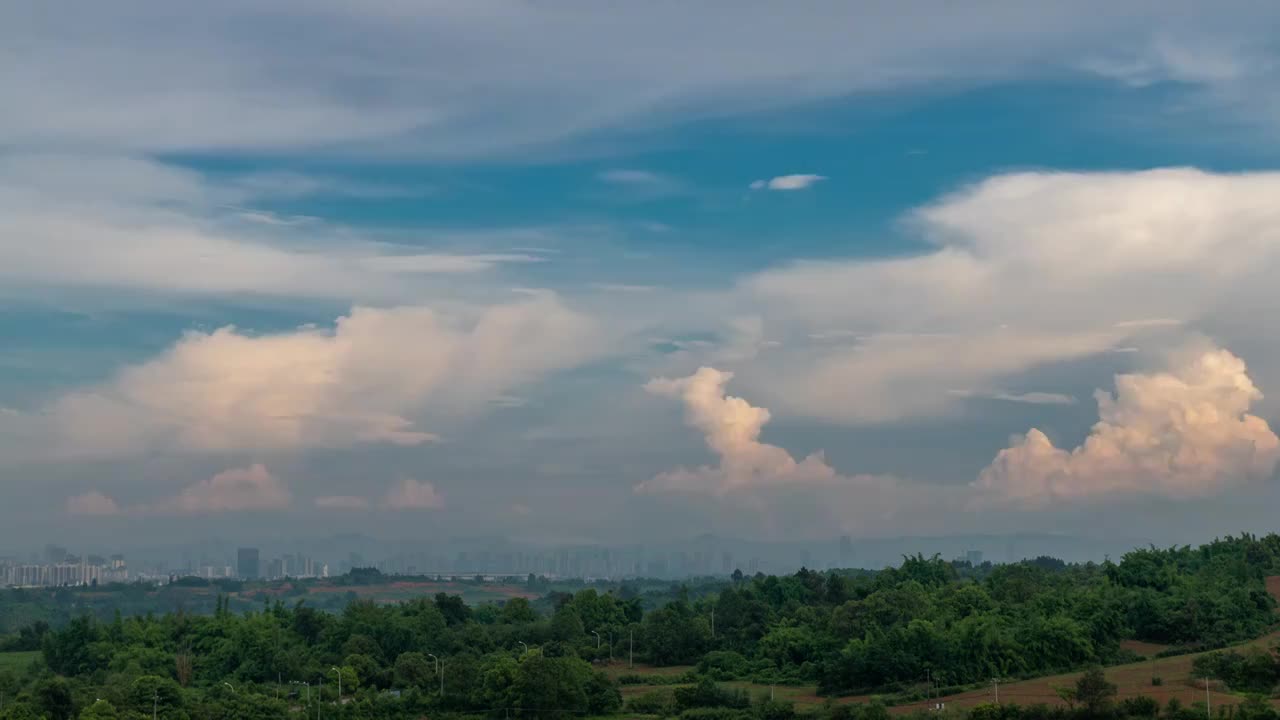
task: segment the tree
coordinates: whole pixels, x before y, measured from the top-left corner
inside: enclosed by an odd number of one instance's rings
[[[37,711],[51,720],[68,720],[72,717],[74,709],[70,686],[65,678],[59,677],[51,677],[40,681],[34,688],[33,696]]]
[[[420,652],[408,652],[400,655],[396,660],[394,670],[396,681],[404,687],[430,688],[435,680],[435,666]]]
[[[1099,717],[1105,714],[1110,707],[1117,691],[1116,685],[1106,680],[1103,670],[1099,667],[1095,666],[1086,671],[1078,680],[1075,689],[1076,699],[1090,716]]]
[[[106,700],[98,699],[91,705],[85,708],[79,716],[80,720],[116,720],[119,716],[115,707]]]

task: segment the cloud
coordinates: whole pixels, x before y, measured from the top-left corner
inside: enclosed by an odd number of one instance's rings
[[[760,442],[759,435],[771,416],[767,409],[752,406],[741,398],[725,395],[725,386],[734,374],[704,366],[691,376],[677,379],[657,378],[646,384],[645,389],[651,393],[681,400],[685,407],[687,423],[704,434],[707,446],[720,458],[720,465],[665,472],[639,485],[636,491],[645,492],[680,491],[720,494],[767,484],[804,484],[832,481],[837,475],[818,452],[798,462],[783,448]]]
[[[383,504],[386,508],[396,510],[416,510],[439,509],[444,507],[444,499],[431,482],[419,481],[406,478],[391,488],[385,496]]]
[[[775,177],[768,180],[757,180],[752,182],[749,187],[753,190],[766,189],[776,191],[790,191],[806,189],[823,180],[828,179],[824,176],[813,174],[794,174]]]
[[[137,291],[170,294],[244,294],[274,297],[365,299],[384,303],[423,298],[422,275],[485,273],[506,266],[545,262],[540,254],[519,252],[453,251],[455,247],[505,246],[530,239],[530,230],[417,231],[413,245],[400,244],[394,232],[347,228],[313,217],[283,214],[252,207],[258,197],[236,183],[159,162],[120,156],[13,154],[0,157],[0,279],[13,288],[46,287]],[[447,247],[424,246],[424,241]]]
[[[347,510],[364,510],[370,507],[368,499],[357,496],[321,496],[314,499],[314,503],[316,507],[324,509]]]
[[[597,177],[605,183],[628,185],[649,185],[666,183],[669,179],[664,176],[650,171],[630,169],[613,169],[600,172]]]
[[[1122,83],[1170,81],[1231,90],[1222,107],[1250,80],[1259,95],[1275,98],[1268,30],[1274,25],[1275,10],[1266,4],[1235,4],[1227,15],[1192,4],[1170,13],[1166,3],[1076,3],[1061,7],[940,8],[928,24],[893,3],[871,8],[827,1],[815,12],[779,18],[766,3],[645,3],[622,8],[467,3],[467,7],[382,1],[351,6],[340,3],[286,3],[266,15],[250,4],[209,3],[180,18],[164,15],[165,4],[154,0],[119,8],[86,7],[75,14],[0,9],[0,25],[27,42],[9,51],[0,96],[21,99],[0,118],[0,133],[9,145],[108,148],[151,153],[193,151],[280,151],[452,156],[489,155],[588,137],[610,130],[644,128],[878,92],[962,86],[1061,74],[1064,69],[1103,75]]]
[[[142,508],[143,512],[154,514],[175,514],[184,515],[285,509],[291,504],[291,494],[282,482],[261,464],[255,464],[248,467],[227,470],[186,488],[176,496]]]
[[[175,450],[217,451],[344,447],[368,443],[415,445],[436,441],[435,434],[418,426],[418,418],[442,420],[478,412],[516,387],[558,369],[572,366],[595,354],[593,322],[563,305],[554,295],[540,292],[516,303],[444,313],[428,307],[355,308],[329,328],[304,327],[291,332],[255,335],[228,326],[211,332],[191,332],[159,356],[121,370],[105,383],[64,394],[36,418],[51,428],[64,455],[102,455]]]
[[[1100,355],[1142,339],[1143,346],[1175,342],[1197,329],[1217,333],[1210,321],[1218,320],[1227,340],[1256,341],[1257,323],[1242,331],[1234,318],[1270,302],[1273,273],[1280,271],[1280,210],[1273,201],[1280,193],[1280,173],[1213,174],[1188,168],[1133,172],[1081,173],[1015,173],[996,176],[963,188],[909,214],[901,225],[914,252],[887,258],[800,261],[745,277],[727,300],[740,313],[755,311],[767,333],[784,341],[782,347],[735,366],[741,386],[767,406],[785,412],[844,423],[886,423],[961,413],[961,399],[947,392],[956,388],[997,388],[1033,368]],[[857,329],[856,342],[829,342],[831,329]],[[1280,368],[1263,367],[1259,370],[1280,381]],[[826,342],[787,342],[815,335]],[[1162,330],[1160,338],[1146,341],[1153,328]]]
[[[988,399],[1027,404],[1040,405],[1074,405],[1077,401],[1075,397],[1063,394],[1035,391],[1023,393],[1013,393],[996,391],[952,390],[947,393],[955,397]]]
[[[66,512],[71,515],[90,516],[113,516],[121,514],[121,510],[115,500],[97,491],[93,491],[69,498],[66,503]]]
[[[727,523],[777,536],[817,536],[834,531],[868,533],[927,531],[960,498],[959,489],[924,485],[885,475],[843,475],[828,464],[820,451],[797,460],[785,449],[759,440],[762,430],[771,418],[770,411],[724,392],[734,374],[704,366],[689,376],[675,379],[657,378],[644,385],[650,394],[677,399],[684,405],[686,424],[702,433],[708,448],[720,459],[717,465],[665,471],[634,486],[635,494],[659,498],[673,496],[688,502],[709,501],[711,514],[727,513]]]
[[[1180,498],[1200,497],[1249,480],[1270,476],[1280,455],[1280,440],[1264,420],[1247,412],[1262,397],[1247,373],[1245,363],[1226,350],[1211,349],[1182,360],[1163,373],[1117,375],[1115,395],[1101,391],[1096,394],[1100,418],[1083,444],[1069,451],[1057,448],[1042,431],[1033,428],[1014,445],[1001,451],[973,484],[990,504],[1040,507],[1059,501],[1087,501],[1118,495],[1153,495]]]

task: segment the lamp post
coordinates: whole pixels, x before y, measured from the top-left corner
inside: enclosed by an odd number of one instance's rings
[[[528,652],[528,646],[525,642],[521,641],[517,641],[517,644],[521,645],[523,648],[523,653],[521,654],[527,654]]]
[[[338,667],[334,666],[330,669],[337,674],[338,680],[338,704],[341,705],[342,701],[342,688],[341,684],[342,678],[341,671]]]
[[[598,631],[592,631],[592,633],[597,639],[597,650],[600,648],[601,644],[601,637]]]

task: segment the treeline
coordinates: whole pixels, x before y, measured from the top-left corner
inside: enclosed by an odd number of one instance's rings
[[[1001,677],[1031,676],[1133,659],[1120,642],[1135,639],[1193,648],[1217,647],[1263,634],[1274,620],[1274,603],[1265,590],[1265,577],[1280,573],[1280,536],[1226,538],[1202,547],[1134,550],[1116,563],[1073,565],[1047,560],[978,568],[915,555],[896,568],[873,573],[799,571],[795,575],[743,577],[707,588],[673,588],[670,601],[650,611],[633,591],[552,592],[535,604],[520,598],[472,607],[446,594],[387,606],[353,599],[337,614],[311,607],[305,597],[289,603],[269,597],[253,609],[234,611],[222,596],[208,615],[177,612],[100,620],[85,614],[58,627],[35,623],[2,641],[11,649],[39,650],[41,659],[24,671],[0,668],[1,719],[39,717],[60,720],[83,716],[194,718],[281,718],[307,711],[333,718],[410,718],[446,714],[492,716],[608,715],[624,709],[619,682],[601,670],[610,661],[690,666],[677,693],[632,698],[632,712],[657,715],[788,714],[790,708],[733,693],[716,684],[736,680],[783,684],[816,684],[822,694],[919,692],[927,678],[944,689]],[[1242,691],[1269,692],[1277,677],[1257,656],[1222,653],[1200,658],[1198,668]],[[830,713],[876,713],[875,705],[848,710],[832,705]],[[1106,712],[1133,716],[1136,708],[1113,705]]]

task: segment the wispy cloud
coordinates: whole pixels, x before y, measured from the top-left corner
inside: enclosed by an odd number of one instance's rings
[[[814,174],[792,174],[753,181],[749,187],[753,190],[791,191],[806,189],[821,181],[826,180],[825,176]]]
[[[947,393],[955,397],[985,399],[1036,405],[1073,405],[1077,403],[1077,399],[1073,396],[1056,393],[1034,391],[1022,393],[1012,393],[999,391],[952,390]]]

